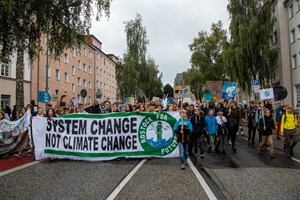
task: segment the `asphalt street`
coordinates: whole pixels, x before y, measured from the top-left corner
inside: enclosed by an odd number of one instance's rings
[[[65,160],[55,160],[48,163],[42,162],[4,175],[0,173],[0,200],[21,199],[106,199],[115,193],[114,199],[205,199],[211,198],[200,181],[198,176],[192,171],[192,166],[187,166],[186,170],[181,170],[178,157],[165,159],[154,158],[150,160],[134,159],[104,162],[93,162]],[[297,161],[300,155],[299,146],[295,150],[295,160],[287,159],[285,153],[281,150],[283,141],[276,140],[276,159],[270,158],[266,152],[261,155],[257,155],[257,142],[253,147],[245,140],[246,136],[238,136],[236,153],[230,152],[230,145],[226,145],[227,155],[219,154],[213,156],[206,153],[204,160],[198,155],[190,157],[192,161],[217,199],[300,199],[300,165]],[[138,170],[128,178],[134,169]],[[123,183],[123,187],[119,187]]]

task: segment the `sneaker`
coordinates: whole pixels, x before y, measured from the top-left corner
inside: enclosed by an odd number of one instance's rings
[[[181,166],[181,170],[185,170],[185,165],[183,163]]]
[[[257,153],[259,156],[261,153],[261,151],[259,149]]]
[[[274,155],[270,155],[270,159],[271,158],[275,159],[277,157]]]
[[[18,154],[14,154],[15,157],[19,159],[21,159],[21,157],[19,153]]]
[[[241,134],[243,137],[245,135],[243,131],[242,130]]]
[[[201,154],[201,158],[204,158],[205,157],[204,154]]]
[[[237,135],[239,135],[239,132],[237,132]]]
[[[228,141],[228,144],[231,145],[232,144],[231,141]]]

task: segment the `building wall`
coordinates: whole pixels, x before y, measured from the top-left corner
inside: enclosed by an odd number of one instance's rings
[[[286,88],[288,92],[288,97],[284,100],[286,104],[292,104],[293,95],[292,88],[292,82],[290,66],[290,62],[289,55],[290,55],[289,48],[289,36],[286,10],[284,6],[284,0],[275,0],[277,1],[273,1],[273,16],[276,17],[276,21],[274,25],[273,32],[273,42],[274,48],[278,48],[278,65],[276,77],[276,82],[280,85]]]
[[[2,109],[6,106],[4,105],[7,104],[12,108],[16,103],[16,58],[16,54],[12,54],[14,55],[10,57],[10,61],[8,63],[4,63],[0,61],[1,66],[0,67],[0,109]],[[24,103],[25,105],[29,103],[31,99],[30,86],[31,66],[30,66],[27,53],[24,56]]]
[[[290,64],[292,72],[292,81],[293,99],[293,103],[294,107],[300,108],[300,1],[295,0],[285,1],[285,6],[286,8],[288,25],[290,49],[290,54],[289,58],[291,63]]]
[[[69,102],[73,98],[77,99],[77,101],[88,105],[93,103],[95,99],[95,94],[97,87],[96,83],[99,82],[99,86],[103,94],[100,100],[104,100],[104,97],[115,101],[116,98],[113,92],[108,90],[112,88],[111,84],[116,81],[114,71],[106,70],[110,65],[110,61],[105,62],[108,64],[102,64],[100,58],[110,60],[103,52],[91,44],[86,44],[82,45],[80,49],[76,48],[66,50],[61,56],[59,60],[55,60],[52,58],[48,57],[49,61],[50,71],[49,69],[48,84],[49,92],[52,98],[51,103],[53,107],[59,107],[61,99],[65,94],[65,96],[61,101],[66,102],[66,106],[69,106]],[[40,59],[35,60],[32,67],[33,74],[32,79],[32,98],[37,101],[37,94],[39,90],[42,91],[46,91],[46,61],[47,57],[44,50],[40,51]],[[105,71],[105,75],[109,71],[110,76],[104,76],[108,79],[102,80],[100,74],[97,76],[97,66],[99,71]],[[46,39],[42,37],[41,44],[42,49],[46,48]],[[85,98],[81,97],[80,93],[84,88],[87,92],[87,96]],[[105,87],[100,85],[100,80],[105,83]],[[69,79],[65,80],[65,72],[68,78]],[[99,62],[97,59],[97,53],[98,54]],[[59,71],[60,76],[57,76]]]

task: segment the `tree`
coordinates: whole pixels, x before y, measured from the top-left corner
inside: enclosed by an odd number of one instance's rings
[[[146,60],[147,52],[147,45],[149,44],[146,33],[146,28],[142,26],[142,18],[140,14],[137,14],[136,19],[124,22],[125,26],[125,30],[127,42],[127,48],[126,52],[123,56],[123,60],[122,64],[118,67],[117,72],[117,81],[120,88],[120,97],[124,97],[134,95],[136,90],[143,90],[150,100],[152,96],[158,95],[161,96],[162,90],[162,80],[161,82],[162,75],[159,71],[154,59],[149,56]]]
[[[16,104],[18,112],[24,106],[24,88],[23,84],[24,64],[24,54],[26,51],[29,55],[32,63],[37,53],[40,39],[43,34],[47,36],[47,43],[48,48],[46,52],[50,52],[53,57],[60,55],[66,48],[70,48],[83,42],[82,37],[79,37],[89,33],[89,29],[91,25],[91,18],[93,14],[93,6],[96,5],[96,20],[99,20],[104,12],[106,16],[109,16],[110,0],[73,0],[69,1],[61,0],[2,0],[0,3],[0,45],[2,47],[0,57],[3,60],[9,60],[9,57],[15,52],[17,53],[16,76]]]
[[[190,62],[191,62],[192,67],[184,73],[184,81],[186,84],[191,86],[191,90],[195,95],[198,99],[202,94],[202,89],[206,81],[211,80],[227,80],[228,76],[225,68],[224,67],[223,49],[226,44],[227,40],[226,31],[222,29],[222,22],[218,20],[218,23],[213,23],[211,27],[211,32],[210,34],[205,31],[199,32],[197,37],[193,39],[193,43],[189,45],[190,50],[192,53]]]
[[[129,89],[129,94],[134,94],[136,89],[141,88],[141,82],[146,76],[146,59],[147,45],[149,42],[146,35],[146,28],[142,26],[142,19],[141,15],[137,13],[136,18],[132,20],[124,22],[125,26],[126,37],[127,43],[127,50],[124,56],[124,61],[127,66],[127,75],[129,79],[132,83]]]
[[[231,80],[233,81],[237,81],[239,86],[245,91],[249,93],[251,92],[251,81],[258,78],[263,86],[270,85],[275,77],[276,68],[277,50],[271,47],[274,20],[271,15],[272,11],[271,7],[272,1],[270,0],[231,0],[228,6],[228,10],[231,18],[230,28],[231,38],[224,52],[225,64]]]
[[[173,87],[169,84],[166,84],[163,89],[164,93],[164,94],[168,94],[168,97],[174,97],[174,91]]]

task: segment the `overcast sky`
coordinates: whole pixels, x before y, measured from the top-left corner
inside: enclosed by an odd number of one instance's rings
[[[112,0],[110,19],[102,18],[100,22],[93,22],[90,34],[94,34],[102,43],[102,50],[107,54],[111,53],[121,58],[126,50],[126,38],[124,21],[134,20],[138,12],[142,17],[142,24],[146,29],[147,37],[149,41],[147,48],[147,53],[153,58],[159,67],[159,71],[163,73],[163,78],[162,80],[164,85],[168,83],[173,86],[174,81],[176,74],[184,71],[191,67],[190,62],[191,53],[189,50],[188,45],[192,43],[194,37],[197,37],[199,31],[206,31],[210,32],[211,25],[219,20],[223,21],[223,28],[228,30],[229,22],[229,15],[227,11],[228,0]]]

